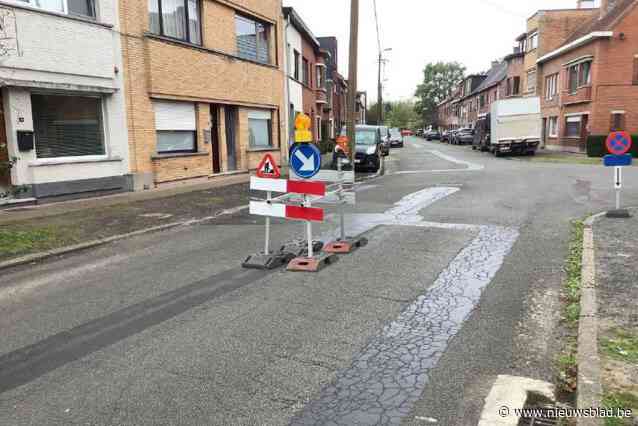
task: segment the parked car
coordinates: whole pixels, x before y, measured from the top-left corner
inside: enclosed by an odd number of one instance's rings
[[[457,136],[459,131],[458,129],[454,129],[449,132],[448,139],[448,143],[452,144],[456,144],[457,142]]]
[[[416,132],[416,136],[421,137],[424,135],[424,129],[419,128]]]
[[[425,133],[425,137],[427,141],[435,140],[439,140],[441,139],[441,135],[438,130],[430,130]]]
[[[391,146],[390,135],[390,131],[388,127],[386,126],[379,126],[381,136],[382,144],[382,152],[384,156],[385,156],[389,155]]]
[[[449,139],[451,131],[449,130],[447,130],[441,133],[441,142],[449,142]]]
[[[469,145],[473,144],[474,136],[474,130],[470,128],[461,128],[456,135],[455,140],[456,140],[456,144],[460,145],[464,145],[468,144]]]
[[[355,169],[364,169],[371,172],[377,172],[381,166],[382,156],[382,146],[381,131],[379,126],[357,125],[355,129],[355,137],[356,141],[355,152]],[[337,162],[339,158],[344,158],[347,167],[349,164],[346,154],[339,145],[335,145],[333,155],[332,168],[337,170]],[[344,125],[341,134],[346,136],[346,129]]]
[[[391,147],[404,147],[404,137],[401,131],[397,128],[394,128],[390,129],[390,141]]]

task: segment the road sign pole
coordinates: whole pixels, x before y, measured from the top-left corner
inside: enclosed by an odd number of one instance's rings
[[[307,234],[308,250],[308,257],[310,258],[314,257],[313,247],[312,228],[312,222],[307,220],[306,225]],[[311,202],[308,196],[304,194],[304,206],[310,208],[311,206]]]
[[[338,156],[337,161],[337,167],[339,179],[339,183],[338,200],[339,204],[340,224],[340,240],[345,240],[346,236],[345,235],[345,230],[344,207],[344,198],[343,200],[344,194],[343,195],[344,187],[343,183],[342,162],[342,158]]]
[[[265,229],[265,244],[264,253],[267,255],[271,254],[270,253],[270,233],[271,219],[268,215],[266,218]],[[272,192],[268,190],[267,195],[267,203],[270,205],[272,202]]]
[[[621,206],[621,199],[622,177],[622,168],[617,166],[618,167],[614,167],[614,184],[616,191],[616,210],[620,210]]]

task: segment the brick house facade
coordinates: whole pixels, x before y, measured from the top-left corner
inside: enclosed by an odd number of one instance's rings
[[[287,86],[289,95],[289,105],[287,105],[288,129],[290,133],[289,144],[294,142],[293,136],[294,120],[297,113],[304,113],[312,119],[312,128],[313,140],[317,141],[322,139],[325,128],[324,117],[324,109],[328,101],[326,63],[331,56],[329,51],[322,48],[318,40],[296,11],[292,8],[284,7],[283,13],[286,24],[286,55],[288,74]],[[330,111],[328,111],[328,121],[330,117]]]
[[[119,21],[116,0],[102,0],[88,7],[87,2],[22,0],[4,2],[0,7],[2,18],[2,65],[0,69],[0,83],[2,107],[2,120],[0,144],[6,144],[0,156],[16,159],[9,178],[3,177],[0,185],[21,187],[16,202],[50,201],[124,191],[130,188],[127,137]]]
[[[269,152],[278,159],[285,143],[285,125],[282,17],[280,0],[184,0],[184,4],[172,9],[175,3],[164,0],[137,1],[124,0],[119,3],[123,37],[124,72],[127,91],[127,112],[131,166],[135,190],[146,189],[163,183],[196,178],[206,178],[219,173],[250,170],[255,168],[264,153]]]
[[[538,60],[543,80],[541,102],[544,132],[547,140],[547,147],[578,152],[585,152],[588,135],[605,135],[614,130],[624,130],[638,134],[638,9],[636,0],[619,0],[615,2],[603,0],[599,16],[594,16],[571,35],[563,44]]]

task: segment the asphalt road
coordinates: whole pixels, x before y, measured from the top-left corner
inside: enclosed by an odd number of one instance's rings
[[[497,374],[515,374],[551,381],[558,329],[558,296],[571,219],[607,209],[613,201],[611,171],[595,166],[533,163],[511,159],[498,159],[463,148],[411,138],[404,149],[395,149],[386,162],[386,175],[368,180],[357,187],[357,208],[348,211],[346,223],[351,233],[365,233],[371,244],[316,275],[242,270],[239,265],[245,256],[263,247],[263,221],[244,212],[208,223],[140,237],[42,263],[2,272],[0,279],[0,425],[127,425],[194,424],[198,425],[389,424],[424,425],[434,419],[441,425],[476,425],[484,400]],[[303,236],[303,224],[277,221],[272,230],[276,243]],[[638,206],[638,170],[626,172],[625,202]],[[320,236],[334,235],[338,219],[330,207],[327,223],[314,228]]]

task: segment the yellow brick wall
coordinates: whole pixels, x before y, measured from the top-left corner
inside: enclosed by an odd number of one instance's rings
[[[280,147],[280,133],[284,131],[284,115],[275,112],[285,111],[284,86],[281,0],[202,0],[202,47],[196,47],[160,39],[148,34],[148,16],[147,1],[121,0],[119,4],[122,23],[124,68],[131,163],[131,172],[141,174],[153,172],[155,183],[212,175],[212,145],[204,143],[204,131],[210,129],[210,103],[219,104],[219,140],[222,171],[227,171],[224,110],[223,105],[246,106],[273,110],[273,140],[275,147]],[[152,99],[170,99],[197,103],[197,128],[198,150],[209,155],[156,159],[156,137]],[[260,65],[235,58],[236,47],[234,13],[240,13],[258,18],[271,23],[271,66]],[[238,169],[246,170],[257,165],[253,160],[256,154],[247,152],[248,142],[247,116],[242,119],[241,107],[237,146]]]

